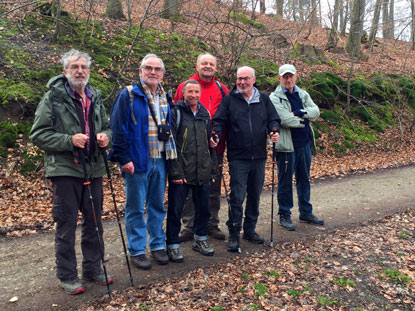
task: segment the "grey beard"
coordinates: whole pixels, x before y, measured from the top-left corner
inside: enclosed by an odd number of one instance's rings
[[[70,75],[66,75],[66,77],[70,86],[75,90],[82,90],[86,87],[87,83],[88,85],[89,77],[84,81],[77,82],[70,77]]]

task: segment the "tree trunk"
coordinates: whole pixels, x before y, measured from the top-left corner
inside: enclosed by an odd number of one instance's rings
[[[276,0],[276,14],[278,19],[283,19],[283,8],[284,0]]]
[[[127,8],[128,22],[128,26],[127,37],[130,37],[131,35],[132,23],[132,19],[131,12],[132,14],[131,7],[131,0],[127,0]]]
[[[343,18],[341,18],[341,36],[345,36],[346,32],[346,29],[349,18],[349,2],[348,0],[345,4],[345,6],[343,2],[342,3],[343,7],[343,11],[342,9],[341,12],[343,16]]]
[[[120,19],[125,18],[124,13],[123,15],[121,0],[108,0],[108,3],[107,3],[105,15],[113,19]]]
[[[389,13],[388,7],[389,1],[390,0],[383,0],[382,9],[382,23],[383,25],[382,30],[382,34],[384,39],[389,39],[388,29],[389,17],[388,13]]]
[[[316,0],[312,0],[310,1],[311,7],[311,24],[315,25],[318,24],[317,9],[317,4]]]
[[[389,30],[389,35],[390,39],[394,39],[395,38],[394,33],[394,0],[390,0],[389,11]]]
[[[374,10],[374,14],[372,22],[371,30],[369,36],[368,42],[368,46],[372,52],[373,49],[373,44],[375,40],[378,27],[379,23],[380,14],[381,6],[381,1],[383,0],[376,0],[376,2]]]
[[[346,45],[346,51],[351,55],[357,57],[361,57],[361,40],[363,25],[363,21],[365,4],[365,0],[353,0],[352,4],[352,8],[350,24],[350,29],[348,39]]]
[[[414,50],[415,48],[415,0],[411,0],[411,40],[412,44],[411,49]]]
[[[164,11],[163,16],[166,18],[170,18],[176,16],[180,14],[181,4],[181,0],[164,0]]]
[[[260,14],[265,14],[266,10],[265,0],[259,0],[260,4]]]
[[[52,3],[51,12],[52,10],[52,15],[55,19],[55,29],[54,34],[52,38],[52,42],[55,43],[57,42],[59,34],[60,34],[60,28],[61,8],[61,0],[54,0]]]
[[[90,22],[91,14],[92,14],[92,10],[94,3],[95,0],[90,0],[90,5],[88,15],[86,22],[84,34],[81,44],[84,45],[86,42],[87,35]]]
[[[333,11],[331,19],[331,29],[328,41],[325,49],[332,49],[336,47],[337,46],[338,38],[338,30],[339,14],[341,2],[343,0],[335,0],[334,8]]]

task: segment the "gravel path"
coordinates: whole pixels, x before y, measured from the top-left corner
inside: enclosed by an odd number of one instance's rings
[[[297,228],[295,232],[288,232],[281,229],[278,223],[278,216],[274,215],[274,244],[309,238],[315,235],[333,231],[339,228],[358,226],[414,206],[415,198],[415,166],[407,166],[401,168],[317,182],[312,185],[311,195],[315,213],[326,220],[326,225],[322,227],[311,226],[298,222],[298,209],[294,208],[293,215]],[[76,310],[80,304],[91,302],[106,294],[106,288],[86,283],[86,292],[78,296],[69,296],[59,287],[55,274],[53,232],[35,234],[18,238],[0,238],[0,310]],[[147,283],[180,276],[193,269],[225,261],[229,258],[240,255],[226,252],[226,241],[211,240],[212,245],[215,249],[215,257],[204,257],[192,251],[190,241],[181,246],[186,259],[183,264],[175,264],[171,263],[166,266],[159,266],[154,263],[150,271],[141,271],[132,267],[135,287],[145,286]],[[114,276],[115,280],[112,290],[121,290],[129,286],[129,279],[117,223],[113,220],[104,223],[105,231],[104,235],[106,246],[107,268],[109,273]],[[261,203],[261,214],[257,226],[258,232],[269,239],[270,235],[271,191],[263,192]],[[242,241],[242,255],[259,251],[266,251],[269,247],[249,244]],[[221,214],[222,230],[227,217],[226,201],[223,200]],[[77,243],[77,252],[80,263],[80,254],[79,243]],[[275,204],[275,214],[277,210],[277,204]],[[9,302],[13,298],[18,301]]]

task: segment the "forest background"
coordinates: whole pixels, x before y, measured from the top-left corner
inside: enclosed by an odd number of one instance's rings
[[[265,1],[251,1],[93,0],[13,1],[1,0],[0,7],[0,186],[3,194],[0,200],[0,233],[8,235],[50,229],[53,225],[50,216],[50,185],[43,175],[42,164],[43,152],[27,141],[36,106],[45,92],[47,81],[62,71],[59,59],[64,52],[73,47],[89,53],[93,59],[90,82],[102,91],[108,111],[120,88],[137,81],[139,62],[146,53],[156,53],[164,60],[166,67],[165,88],[174,90],[180,82],[194,74],[196,58],[200,53],[209,52],[218,57],[219,70],[217,77],[231,88],[234,84],[237,66],[248,65],[256,69],[258,89],[270,93],[278,84],[278,66],[285,63],[294,63],[300,75],[299,86],[307,90],[321,109],[321,116],[314,124],[319,151],[312,168],[312,179],[356,173],[414,163],[415,91],[415,54],[413,40],[401,41],[402,36],[413,39],[414,19],[413,0],[407,7],[406,27],[394,20],[394,0],[372,3],[359,0],[324,4],[324,15],[319,1],[276,1],[274,6],[267,8]],[[121,201],[123,202],[122,182],[116,179]],[[109,205],[104,215],[114,217]],[[270,183],[270,170],[268,170],[266,185]]]
[[[229,87],[233,87],[237,66],[248,65],[256,69],[258,89],[269,93],[278,85],[278,66],[285,63],[294,63],[300,75],[299,85],[308,91],[321,110],[321,116],[315,123],[318,151],[312,165],[312,180],[319,180],[401,166],[415,164],[415,75],[414,48],[415,10],[414,1],[390,0],[363,1],[279,0],[274,1],[246,0],[231,1],[207,0],[50,0],[0,0],[0,192],[0,235],[5,239],[52,230],[50,183],[44,178],[42,159],[44,153],[29,142],[28,136],[36,107],[45,92],[47,80],[63,71],[59,60],[62,54],[73,47],[92,55],[91,83],[103,92],[108,112],[119,89],[137,81],[139,62],[146,53],[157,53],[166,64],[165,88],[175,90],[178,84],[194,74],[196,58],[200,53],[209,52],[218,57],[219,72],[216,76]],[[210,307],[202,306],[200,310],[272,310],[276,303],[297,310],[345,310],[342,305],[355,306],[352,310],[412,310],[414,306],[413,265],[413,213],[409,212],[383,221],[380,225],[364,227],[363,231],[353,230],[348,234],[321,237],[313,245],[307,242],[283,246],[279,251],[288,257],[292,251],[303,259],[290,258],[280,272],[271,267],[267,271],[255,272],[253,267],[279,260],[278,253],[262,254],[257,257],[241,258],[221,268],[221,275],[206,274],[201,270],[192,271],[185,280],[173,280],[171,284],[157,284],[140,293],[134,291],[116,296],[110,303],[105,299],[95,305],[98,310],[131,310],[134,303],[137,310],[168,310],[159,306],[161,298],[171,297],[167,302],[188,305],[201,300],[186,286],[184,295],[171,289],[186,284],[202,284],[201,279],[214,281],[206,286],[214,287],[224,279],[236,299],[229,302],[224,289],[218,288],[217,301],[210,297]],[[339,256],[365,263],[364,250],[373,248],[374,257],[381,248],[385,258],[372,258],[370,268],[380,273],[368,277],[364,267],[350,271],[340,260],[332,259]],[[121,213],[125,199],[122,182],[117,169],[113,166],[114,182]],[[355,287],[362,285],[373,292],[372,298],[352,294]],[[104,218],[114,218],[112,202],[106,199]],[[399,267],[394,269],[381,268],[387,257]],[[271,161],[267,162],[266,188],[271,184]],[[327,278],[327,265],[338,272]],[[346,277],[334,277],[343,270]],[[281,284],[287,284],[287,291],[281,291]],[[307,277],[296,283],[306,270]],[[93,306],[85,306],[84,310],[94,310]],[[317,291],[310,287],[310,277]],[[388,243],[373,243],[374,239]]]

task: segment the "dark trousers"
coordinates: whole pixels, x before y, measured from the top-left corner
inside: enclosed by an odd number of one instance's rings
[[[245,235],[254,233],[259,213],[259,203],[265,176],[265,159],[259,159],[257,160],[233,160],[229,162],[230,182],[230,187],[231,191],[230,196],[230,202],[231,208],[228,212],[228,219],[227,224],[230,234],[239,234],[242,227],[243,203],[246,195],[245,217],[243,225]]]
[[[208,222],[210,215],[209,204],[210,182],[207,182],[201,185],[175,184],[173,182],[169,182],[168,197],[167,226],[166,232],[167,244],[168,245],[180,244],[179,234],[181,226],[181,220],[184,204],[190,188],[191,189],[194,209],[194,224],[193,226],[194,234],[206,240],[208,233]]]
[[[218,228],[219,222],[219,216],[221,193],[221,185],[222,171],[220,170],[218,177],[215,183],[211,183],[210,190],[210,217],[208,223],[208,229]],[[185,202],[183,211],[182,216],[183,229],[187,231],[193,232],[193,225],[194,219],[192,197],[192,191],[190,190]],[[218,154],[218,161],[222,162],[223,155]]]
[[[290,215],[293,204],[293,174],[295,174],[299,211],[303,215],[308,215],[312,214],[312,205],[310,202],[310,170],[312,157],[311,153],[310,142],[305,147],[296,149],[294,152],[277,152],[278,181],[277,196],[279,207],[279,215]]]
[[[89,274],[95,272],[100,269],[101,256],[100,252],[95,223],[93,217],[91,203],[87,187],[83,185],[85,179],[72,177],[63,176],[51,178],[53,186],[53,197],[52,216],[56,224],[55,242],[56,264],[57,268],[56,273],[58,279],[65,280],[71,279],[78,276],[75,252],[75,232],[77,227],[78,211],[82,212],[82,217],[81,226],[82,230],[81,239],[81,246],[83,257],[82,266],[83,274]],[[102,184],[102,178],[94,178],[90,184],[99,232],[102,241],[103,230],[101,220],[101,214],[103,201]],[[102,244],[102,250],[104,250],[104,245]]]

